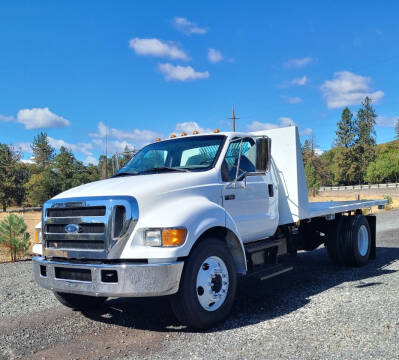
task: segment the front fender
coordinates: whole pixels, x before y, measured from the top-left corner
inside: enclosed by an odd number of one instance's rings
[[[193,196],[170,201],[154,208],[147,214],[142,213],[133,235],[122,253],[122,258],[126,258],[147,259],[145,258],[160,259],[175,258],[188,256],[192,248],[198,239],[208,230],[215,227],[223,227],[229,229],[235,236],[240,244],[241,251],[244,255],[244,250],[241,238],[233,220],[223,207],[203,197]],[[187,234],[185,242],[182,246],[172,248],[154,247],[143,246],[140,237],[145,228],[181,227],[182,226],[187,229]]]

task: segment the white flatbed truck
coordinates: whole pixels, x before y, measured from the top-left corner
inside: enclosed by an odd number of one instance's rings
[[[35,279],[42,287],[52,290],[59,301],[65,305],[77,309],[93,309],[101,305],[108,297],[136,297],[169,296],[175,315],[181,323],[196,328],[208,328],[225,319],[231,310],[236,292],[237,276],[253,276],[264,279],[281,274],[292,269],[289,259],[300,250],[311,251],[324,244],[332,261],[338,265],[361,266],[376,255],[376,223],[374,215],[362,215],[362,209],[374,206],[385,207],[386,200],[309,203],[298,132],[296,126],[250,133],[221,133],[185,135],[155,142],[145,147],[111,178],[73,188],[58,195],[44,204],[42,221],[37,227],[39,241],[33,246],[37,256],[33,260]]]

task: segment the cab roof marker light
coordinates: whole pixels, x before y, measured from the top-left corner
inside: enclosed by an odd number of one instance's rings
[[[187,132],[183,132],[182,131],[181,136],[186,136],[187,134]]]
[[[194,130],[193,133],[193,135],[195,135],[199,134],[199,131],[198,130]]]
[[[176,134],[172,134],[171,133],[170,138],[176,138]]]

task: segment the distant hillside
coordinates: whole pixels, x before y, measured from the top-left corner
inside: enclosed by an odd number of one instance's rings
[[[389,142],[383,143],[381,143],[377,145],[377,153],[385,152],[389,151],[399,151],[399,140],[394,140]]]

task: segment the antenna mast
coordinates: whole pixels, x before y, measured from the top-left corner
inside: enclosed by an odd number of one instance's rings
[[[232,107],[232,117],[228,119],[234,120],[233,121],[232,124],[233,128],[233,132],[235,132],[236,126],[235,127],[236,123],[235,121],[241,118],[235,116],[235,112],[234,105]]]

